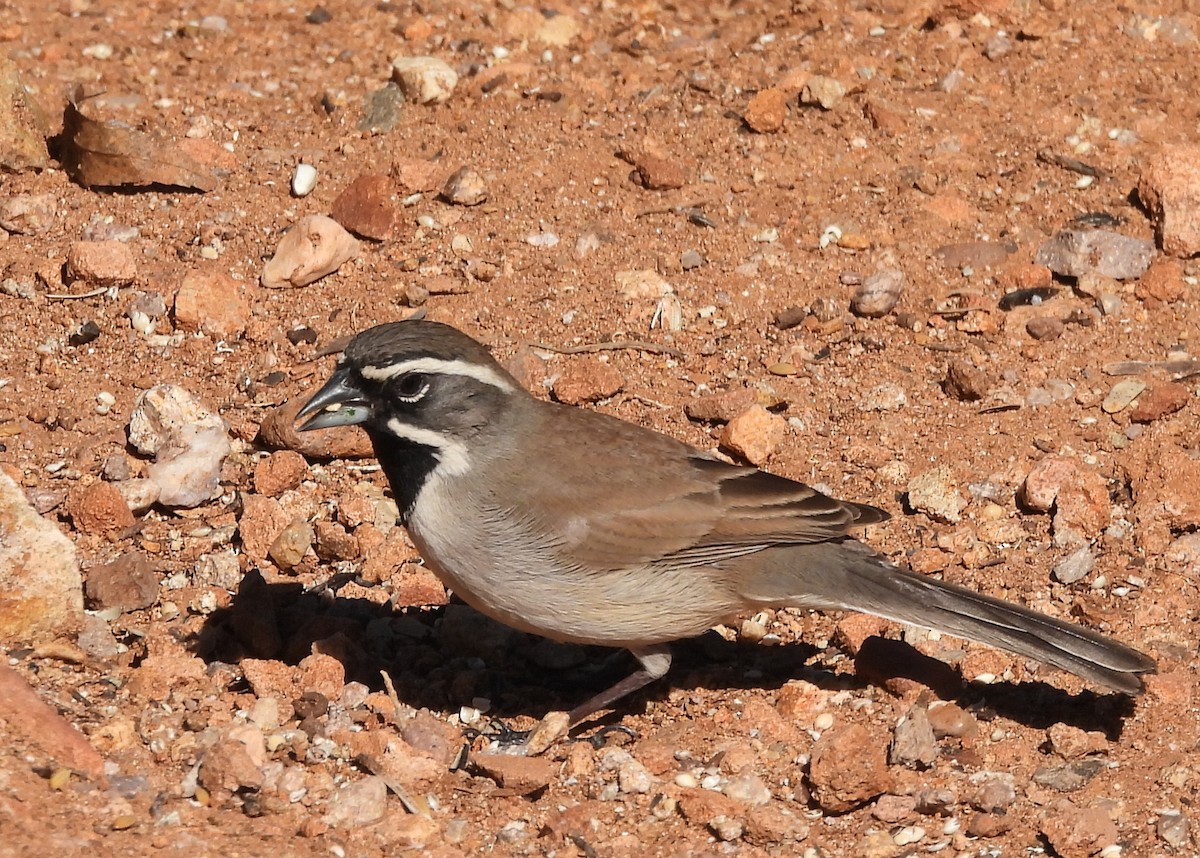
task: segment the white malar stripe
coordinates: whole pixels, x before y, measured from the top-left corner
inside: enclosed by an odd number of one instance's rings
[[[439,463],[436,472],[449,476],[465,474],[471,465],[466,445],[437,431],[410,425],[402,422],[396,418],[392,418],[387,421],[387,428],[395,436],[435,450],[435,456]]]
[[[512,392],[515,388],[510,381],[490,367],[458,359],[448,360],[429,357],[423,357],[381,367],[373,366],[364,366],[359,371],[363,377],[372,381],[382,382],[409,372],[465,376],[495,387],[506,392]]]

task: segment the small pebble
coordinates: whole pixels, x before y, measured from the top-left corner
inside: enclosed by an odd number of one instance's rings
[[[842,99],[846,92],[845,86],[837,80],[826,76],[813,75],[804,86],[800,95],[800,103],[809,106],[817,106],[825,110],[829,110],[835,107]]]
[[[1029,318],[1026,324],[1026,329],[1030,336],[1039,341],[1047,341],[1057,339],[1063,334],[1065,326],[1062,320],[1054,316],[1040,315]]]
[[[905,274],[897,269],[883,269],[869,276],[858,286],[851,301],[851,310],[857,315],[870,318],[877,318],[887,315],[896,306],[905,284]]]
[[[479,205],[488,199],[488,193],[485,180],[479,172],[469,167],[462,167],[451,175],[446,181],[440,195],[447,201],[456,205],[469,206]]]
[[[1147,387],[1145,382],[1135,379],[1126,379],[1115,384],[1101,404],[1102,410],[1106,413],[1111,414],[1118,413],[1128,407]]]
[[[1053,571],[1054,578],[1061,583],[1070,585],[1077,582],[1092,572],[1095,566],[1095,556],[1090,546],[1086,545],[1081,547],[1055,565]]]
[[[314,190],[317,179],[317,169],[313,166],[305,163],[301,163],[296,166],[291,183],[292,194],[298,197],[304,197]]]
[[[449,100],[458,82],[458,75],[450,65],[441,59],[429,56],[409,57],[399,56],[392,60],[393,77],[399,85],[408,99],[419,104],[438,104]]]

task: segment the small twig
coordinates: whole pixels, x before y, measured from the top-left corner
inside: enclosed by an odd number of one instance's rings
[[[88,292],[78,294],[62,293],[46,293],[45,298],[52,300],[62,300],[83,299],[102,296],[108,291],[110,287],[99,287]]]
[[[1042,149],[1035,154],[1038,161],[1052,165],[1068,171],[1095,178],[1103,176],[1104,171],[1099,168],[1073,158],[1056,153],[1048,149]]]
[[[647,216],[663,214],[682,214],[689,215],[693,211],[699,211],[709,204],[709,201],[701,199],[694,202],[654,207],[644,209],[634,215],[634,219],[639,219]]]
[[[398,719],[403,708],[390,675],[386,670],[380,670],[385,686],[386,692],[394,707],[394,717]]]
[[[659,354],[665,354],[680,358],[686,357],[682,350],[670,346],[642,341],[621,340],[569,346],[557,346],[540,343],[530,343],[531,348],[548,351],[560,354],[576,354],[615,350],[636,350]]]

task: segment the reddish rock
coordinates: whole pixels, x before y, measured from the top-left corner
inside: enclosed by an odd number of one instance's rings
[[[983,398],[991,387],[991,381],[985,372],[964,360],[954,360],[948,365],[946,378],[943,382],[943,388],[947,394],[961,401],[974,402]]]
[[[586,356],[569,360],[555,380],[552,388],[555,399],[566,404],[576,405],[606,399],[614,395],[622,389],[624,382],[624,376],[609,363],[601,360],[595,356]]]
[[[96,782],[103,782],[104,760],[83,734],[64,719],[55,708],[43,701],[18,672],[0,662],[0,719],[6,726],[6,742],[11,743],[14,735],[23,736],[37,745],[56,764],[80,773]]]
[[[1107,751],[1107,742],[1103,733],[1096,731],[1089,732],[1064,723],[1055,723],[1046,730],[1047,738],[1054,753],[1067,760],[1075,759],[1090,754]]]
[[[226,728],[216,743],[205,751],[198,774],[199,782],[212,793],[231,794],[243,788],[257,789],[263,785],[263,767],[266,763],[266,751],[264,737],[258,728],[250,724],[235,724]]]
[[[282,405],[268,411],[259,429],[258,440],[269,448],[293,450],[310,459],[359,459],[373,456],[373,450],[369,438],[358,426],[349,426],[298,433],[295,423],[296,414],[305,403],[311,394],[306,394],[292,399]]]
[[[973,223],[978,219],[979,213],[969,202],[960,195],[948,191],[938,193],[925,201],[923,207],[927,212],[951,225],[965,225]]]
[[[1163,444],[1144,451],[1145,463],[1132,459],[1130,465],[1134,502],[1134,519],[1137,527],[1139,543],[1148,551],[1156,554],[1166,550],[1170,542],[1172,532],[1191,531],[1200,528],[1200,460],[1172,444]]]
[[[290,450],[280,450],[262,459],[255,466],[253,477],[254,488],[258,494],[270,497],[277,497],[286,491],[297,488],[308,473],[308,467],[305,459],[300,453]]]
[[[339,523],[327,521],[319,521],[315,523],[316,552],[319,557],[325,560],[338,560],[345,561],[358,559],[361,552],[359,540],[355,534],[350,533]]]
[[[1191,390],[1186,386],[1177,382],[1163,381],[1154,384],[1138,396],[1135,406],[1129,415],[1131,420],[1138,423],[1148,423],[1174,413],[1184,408],[1192,397]]]
[[[755,405],[771,410],[785,404],[785,400],[771,391],[752,388],[735,388],[723,392],[704,395],[690,401],[684,407],[685,413],[690,419],[703,422],[726,423],[738,415]]]
[[[76,241],[69,246],[67,257],[67,270],[68,280],[77,280],[96,287],[123,286],[133,282],[137,276],[137,266],[131,248],[123,242],[112,240],[102,241]]]
[[[420,794],[427,791],[447,773],[449,764],[444,762],[398,738],[383,731],[372,731],[351,734],[351,748],[356,758],[361,757],[365,759],[371,771],[405,787],[412,792]],[[461,747],[461,736],[455,752]]]
[[[1063,798],[1046,810],[1040,829],[1055,853],[1063,858],[1088,858],[1117,843],[1119,835],[1116,826],[1105,810],[1100,807],[1081,808]]]
[[[433,191],[443,184],[447,169],[438,163],[424,159],[404,157],[396,157],[392,163],[391,174],[397,185],[400,192],[405,195]]]
[[[141,552],[129,551],[110,562],[93,566],[88,572],[85,592],[90,602],[98,609],[114,608],[127,612],[149,607],[158,600],[159,577],[156,570]]]
[[[301,693],[314,691],[324,695],[328,700],[335,700],[340,697],[346,682],[345,667],[341,661],[329,655],[317,653],[305,657],[300,661],[294,685]]]
[[[1053,507],[1055,511],[1053,522],[1056,540],[1070,542],[1073,534],[1086,538],[1095,538],[1109,523],[1111,507],[1106,480],[1102,476],[1077,460],[1058,456],[1047,456],[1037,463],[1026,478],[1021,489],[1021,499],[1031,509],[1038,512],[1047,512]]]
[[[813,745],[808,776],[813,797],[823,810],[833,813],[843,813],[861,806],[888,790],[891,780],[885,759],[886,739],[872,736],[863,725],[855,724],[828,731]]]
[[[1053,285],[1053,272],[1046,266],[1028,262],[1011,262],[1003,266],[998,276],[998,281],[1005,292],[1026,289],[1044,288]]]
[[[722,817],[738,819],[746,812],[746,808],[731,798],[714,791],[702,789],[691,789],[681,794],[678,799],[678,806],[681,813],[687,821],[699,827],[706,826],[715,819]]]
[[[791,722],[807,727],[811,725],[814,719],[829,707],[830,692],[804,680],[791,680],[784,684],[777,693],[776,709],[780,716]]]
[[[366,557],[360,573],[364,580],[372,582],[379,582],[391,579],[404,564],[413,562],[419,557],[410,540],[400,528],[392,528],[382,542],[366,549]]]
[[[760,91],[751,98],[747,105],[744,117],[745,122],[752,130],[762,133],[769,133],[777,131],[782,128],[787,111],[787,96],[783,91],[773,88],[768,88]]]
[[[687,175],[679,159],[655,141],[646,140],[639,149],[624,150],[618,154],[634,167],[634,177],[637,182],[649,190],[668,190],[680,188],[687,182]]]
[[[401,569],[398,575],[393,575],[390,582],[393,604],[397,606],[434,606],[448,604],[449,598],[444,585],[430,569],[422,564],[407,563]]]
[[[275,540],[291,521],[291,517],[275,499],[256,494],[244,494],[243,499],[243,511],[238,523],[238,529],[244,552],[256,565],[266,561],[271,547]]]
[[[403,741],[419,752],[430,756],[448,768],[459,756],[462,743],[462,734],[461,730],[423,710],[419,710],[412,718],[403,722],[400,728]]]
[[[771,457],[782,441],[786,432],[786,422],[783,417],[769,412],[757,403],[732,419],[724,428],[721,435],[721,446],[738,457],[752,464],[761,466]]]
[[[331,215],[338,223],[359,236],[383,242],[394,237],[400,218],[400,207],[395,188],[391,179],[383,174],[367,173],[359,176],[337,196],[331,207]]]
[[[109,482],[96,482],[89,485],[72,491],[68,497],[66,507],[77,529],[82,533],[97,534],[106,534],[120,531],[132,526],[135,520],[127,502],[121,492]]]
[[[974,716],[956,704],[947,702],[936,702],[930,706],[927,714],[930,725],[937,738],[950,738],[967,739],[972,738],[978,734],[979,727],[978,722]]]
[[[1187,286],[1184,280],[1184,267],[1180,261],[1166,257],[1158,257],[1138,280],[1135,285],[1135,295],[1141,300],[1149,302],[1154,301],[1169,303],[1181,300],[1186,294]]]
[[[888,620],[871,615],[860,613],[848,613],[839,619],[835,627],[834,639],[838,646],[852,656],[857,655],[866,640],[871,637],[882,636],[890,624]]]
[[[1200,253],[1200,146],[1194,144],[1167,145],[1144,160],[1137,188],[1138,196],[1148,209],[1154,222],[1162,251],[1174,256],[1185,257]]]
[[[174,300],[174,316],[176,324],[183,331],[199,331],[219,339],[237,339],[245,332],[251,312],[250,304],[245,292],[245,284],[236,280],[226,272],[212,266],[186,273]]]
[[[1026,323],[1026,330],[1033,339],[1041,341],[1048,341],[1057,339],[1064,333],[1065,325],[1063,321],[1055,316],[1042,314],[1031,317]]]
[[[522,795],[535,792],[547,786],[556,775],[557,764],[543,757],[527,757],[504,754],[485,754],[472,754],[472,763],[482,774],[492,779],[501,787]]]

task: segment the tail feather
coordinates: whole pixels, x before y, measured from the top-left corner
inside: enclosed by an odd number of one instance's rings
[[[820,578],[820,590],[803,586],[791,603],[800,606],[853,610],[944,632],[1049,664],[1110,689],[1134,696],[1143,690],[1142,674],[1155,672],[1156,664],[1150,656],[1091,630],[955,585],[896,567],[860,543],[850,540],[823,546],[839,550],[826,554],[809,575]],[[824,594],[816,600],[803,595],[804,591]]]

